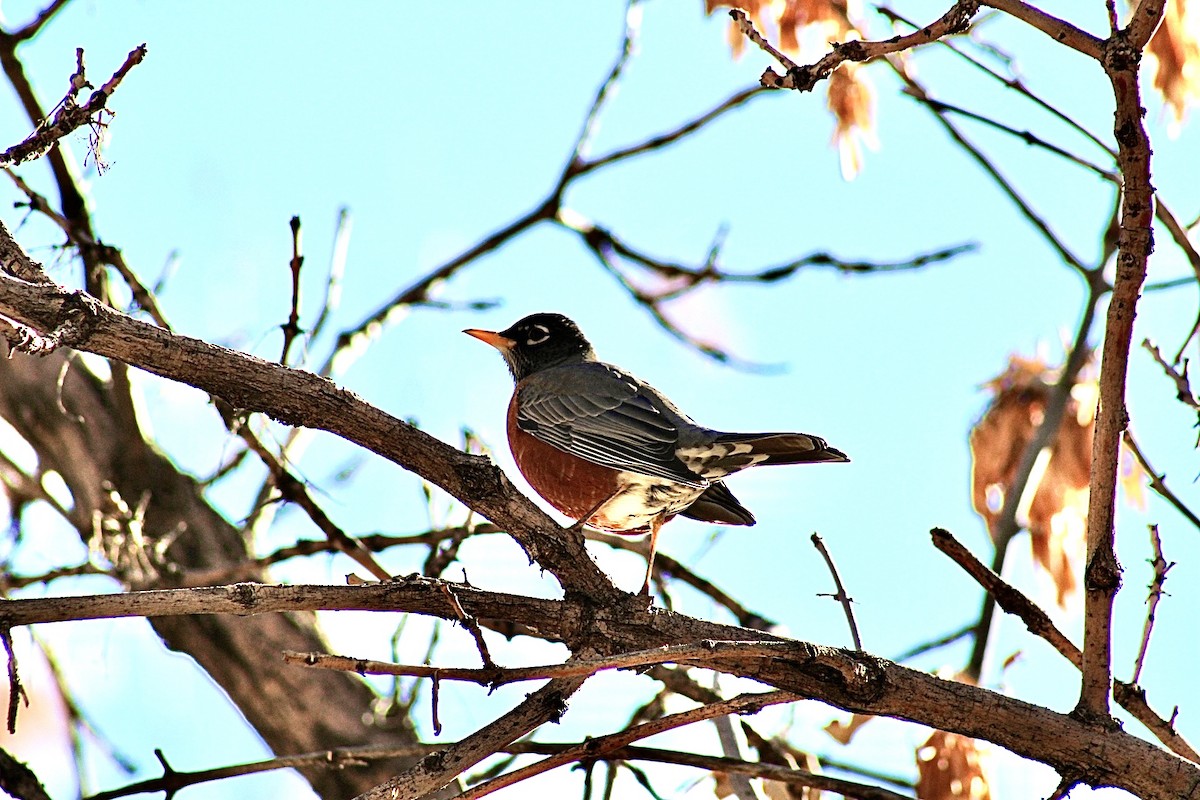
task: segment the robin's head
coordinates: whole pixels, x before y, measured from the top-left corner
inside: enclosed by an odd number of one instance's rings
[[[562,315],[553,313],[537,313],[524,318],[503,331],[497,332],[469,328],[463,332],[493,346],[501,352],[516,381],[541,370],[562,364],[581,362],[594,359],[595,355],[591,345],[574,322]]]

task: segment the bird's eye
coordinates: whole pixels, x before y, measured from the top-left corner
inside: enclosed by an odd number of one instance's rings
[[[543,343],[549,339],[550,335],[548,328],[541,325],[533,325],[531,328],[525,343],[528,346],[534,346]]]

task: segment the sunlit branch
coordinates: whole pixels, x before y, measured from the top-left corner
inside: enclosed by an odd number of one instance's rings
[[[6,167],[16,165],[44,154],[52,145],[78,128],[91,124],[100,124],[93,117],[104,110],[109,99],[129,72],[146,57],[147,50],[144,44],[131,51],[125,61],[101,87],[93,92],[81,105],[74,98],[84,86],[90,86],[82,76],[82,71],[77,72],[69,94],[65,96],[53,118],[42,122],[26,139],[0,153],[0,166]]]
[[[366,762],[428,755],[441,749],[447,745],[422,743],[389,747],[342,748],[205,770],[178,771],[168,765],[160,750],[154,751],[164,769],[164,775],[88,796],[85,800],[107,800],[153,792],[177,792],[187,787],[223,779],[275,770],[305,767],[326,767],[330,769],[352,769]],[[694,767],[708,771],[734,772],[760,778],[844,792],[846,796],[892,800],[908,796],[891,793],[865,794],[878,788],[809,773],[772,764],[749,762],[664,749],[632,745],[612,750],[598,759],[609,761],[641,761]],[[496,752],[511,755],[553,755],[578,746],[574,743],[557,743],[516,741]],[[811,777],[824,783],[808,783]]]
[[[1198,529],[1200,529],[1200,517],[1187,506],[1165,483],[1166,474],[1157,472],[1152,466],[1129,430],[1125,430],[1123,434],[1123,442],[1136,459],[1150,478],[1149,484],[1151,489],[1170,504],[1183,516]],[[1157,532],[1153,538],[1157,539]]]
[[[1030,89],[1019,78],[1006,76],[959,48],[953,40],[941,39],[937,45],[948,49],[969,64],[1003,85],[1023,96],[1085,137],[1115,159],[1116,151],[1099,137],[1074,119]],[[916,23],[889,7],[878,7],[875,9],[890,20],[898,21],[913,29],[918,27]]]
[[[789,692],[775,691],[759,694],[744,694],[727,700],[659,718],[618,733],[591,739],[587,742],[529,766],[515,770],[471,789],[459,796],[464,800],[474,800],[554,768],[609,751],[662,732],[727,714],[752,714],[770,705],[795,701],[801,698]]]
[[[1150,562],[1153,570],[1153,577],[1148,589],[1147,612],[1140,644],[1133,671],[1130,680],[1130,684],[1138,684],[1145,661],[1154,625],[1158,603],[1164,593],[1163,589],[1167,573],[1175,564],[1175,562],[1167,562],[1163,556],[1162,545],[1157,525],[1150,525],[1149,528],[1153,557]]]
[[[560,664],[525,667],[500,667],[493,664],[482,668],[437,667],[426,665],[402,664],[328,654],[284,651],[285,662],[308,667],[366,674],[405,676],[471,682],[492,688],[515,682],[572,677],[587,677],[602,671],[671,663],[698,667],[715,658],[734,657],[750,659],[801,657],[806,653],[783,641],[724,641],[708,640],[694,644],[672,645],[596,658],[579,658]]]
[[[1121,568],[1115,553],[1116,490],[1121,434],[1129,424],[1125,401],[1130,346],[1136,306],[1146,277],[1149,254],[1153,248],[1154,193],[1150,167],[1152,151],[1144,123],[1143,102],[1138,74],[1142,50],[1163,16],[1166,0],[1142,0],[1128,27],[1106,42],[1102,65],[1111,85],[1115,103],[1114,136],[1118,144],[1118,164],[1123,178],[1115,278],[1109,303],[1100,360],[1099,397],[1091,467],[1087,524],[1087,558],[1084,574],[1085,600],[1082,684],[1076,713],[1101,723],[1109,719],[1112,678],[1112,608],[1121,580]]]
[[[854,40],[833,44],[830,52],[814,64],[803,66],[797,64],[770,44],[756,29],[744,11],[735,8],[728,13],[742,34],[778,61],[786,71],[781,76],[768,66],[760,78],[761,85],[773,88],[812,91],[819,82],[827,78],[838,66],[847,61],[862,62],[911,49],[965,31],[978,7],[976,0],[959,0],[939,19],[911,34],[892,37],[888,40],[873,42]]]
[[[832,556],[828,551],[822,539],[817,533],[812,533],[811,540],[814,546],[822,556],[834,580],[836,588],[836,593],[831,595],[827,594],[818,595],[830,597],[838,602],[842,607],[847,620],[855,650],[863,650],[862,644],[852,607],[853,600],[846,591]]]
[[[1030,632],[1044,640],[1078,669],[1083,670],[1083,653],[1054,624],[1047,614],[1030,599],[979,561],[947,531],[935,528],[931,533],[934,545],[968,573],[1004,611],[1022,620]],[[1175,730],[1171,722],[1163,719],[1148,706],[1144,691],[1132,684],[1113,679],[1113,695],[1117,702],[1144,725],[1165,745],[1178,755],[1193,761],[1200,761],[1200,756]]]

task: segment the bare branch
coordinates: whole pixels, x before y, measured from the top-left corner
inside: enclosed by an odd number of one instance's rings
[[[533,693],[513,710],[459,742],[440,751],[430,754],[404,773],[358,796],[355,800],[397,800],[401,798],[419,798],[448,784],[458,775],[546,722],[557,721],[567,710],[566,700],[582,685],[586,678],[554,679]]]
[[[467,791],[460,795],[461,800],[474,800],[554,768],[616,749],[650,736],[697,722],[731,714],[752,714],[770,705],[795,701],[801,698],[788,692],[777,691],[759,694],[743,694],[728,700],[659,718],[618,733],[596,738],[529,766],[513,771]]]
[[[741,32],[778,61],[785,69],[785,75],[779,75],[769,66],[760,79],[763,86],[780,89],[792,89],[800,91],[812,91],[819,82],[827,78],[838,66],[847,61],[862,62],[914,48],[966,30],[979,5],[978,0],[959,0],[941,18],[916,32],[903,36],[896,36],[882,42],[871,42],[856,40],[833,44],[831,52],[812,65],[800,66],[776,49],[759,34],[745,13],[738,8],[728,12]]]
[[[1188,362],[1184,359],[1182,372],[1178,371],[1164,359],[1158,347],[1148,339],[1144,339],[1142,345],[1150,354],[1176,386],[1177,399],[1189,407],[1200,411],[1200,401],[1191,389],[1187,373]]]
[[[1157,525],[1149,525],[1149,530],[1153,554],[1153,558],[1150,562],[1154,573],[1152,580],[1148,588],[1147,613],[1140,645],[1130,683],[1136,685],[1139,681],[1147,653],[1155,619],[1157,606],[1162,596],[1167,572],[1174,566],[1174,562],[1167,562],[1164,558]]]
[[[46,7],[31,21],[9,35],[15,42],[22,42],[34,38],[48,22],[71,1],[69,0],[54,0]]]
[[[994,570],[990,570],[973,555],[946,530],[936,528],[931,531],[934,546],[966,571],[989,594],[989,601],[995,601],[1005,612],[1020,618],[1030,632],[1047,642],[1078,668],[1082,667],[1082,652],[1055,625],[1047,614],[1017,589],[1000,578]]]
[[[1103,66],[1112,86],[1115,101],[1114,134],[1118,144],[1118,162],[1123,178],[1123,188],[1116,274],[1108,309],[1099,380],[1100,392],[1093,447],[1087,526],[1087,564],[1085,570],[1084,668],[1077,712],[1096,721],[1108,721],[1112,679],[1111,664],[1112,605],[1121,582],[1121,569],[1114,550],[1115,501],[1121,434],[1128,424],[1125,396],[1130,344],[1136,306],[1146,274],[1148,258],[1153,246],[1154,199],[1150,171],[1151,148],[1144,124],[1138,69],[1142,50],[1163,15],[1165,0],[1142,0],[1129,28],[1110,39],[1105,46]]]
[[[82,126],[95,123],[94,115],[104,110],[109,99],[129,71],[145,58],[147,50],[144,44],[131,51],[125,61],[103,86],[97,90],[81,105],[76,104],[71,94],[65,97],[53,119],[45,121],[21,143],[12,146],[0,154],[0,167],[9,167],[40,156],[59,140]]]
[[[1056,41],[1099,61],[1102,57],[1104,44],[1101,40],[1065,21],[1048,14],[1020,0],[980,0],[979,4],[997,9],[1025,22],[1049,36]]]
[[[766,658],[785,658],[803,655],[803,651],[784,641],[728,641],[706,640],[695,644],[671,645],[595,658],[576,658],[562,664],[521,667],[499,667],[492,663],[482,668],[433,667],[426,665],[400,664],[328,654],[285,651],[282,656],[287,663],[317,668],[366,674],[395,675],[472,682],[492,688],[515,682],[573,677],[588,677],[601,671],[673,663],[691,666],[703,666],[712,659],[732,656],[745,659]]]
[[[836,593],[832,595],[825,594],[820,596],[827,596],[831,597],[840,603],[846,616],[855,650],[863,651],[862,643],[854,617],[852,606],[853,600],[846,592],[835,564],[822,539],[816,532],[810,537],[814,546],[823,557],[834,580],[836,588]]]
[[[335,770],[353,768],[366,762],[427,755],[443,749],[446,744],[422,744],[345,748],[276,758],[225,767],[185,772],[166,767],[163,777],[145,780],[113,790],[90,795],[86,800],[110,800],[142,793],[178,791],[186,787],[221,779],[279,769],[310,767],[325,767]],[[884,789],[771,764],[750,762],[650,747],[629,746],[615,749],[596,758],[609,761],[644,761],[695,767],[702,770],[732,772],[760,778],[844,793],[848,797],[872,800],[908,800],[908,796],[894,793]],[[578,744],[516,741],[497,751],[501,753],[551,755],[575,748]]]
[[[958,564],[988,592],[990,597],[1006,612],[1016,616],[1024,622],[1028,630],[1046,641],[1080,670],[1083,665],[1083,654],[1053,623],[1045,612],[1017,589],[1001,579],[994,571],[988,569],[981,563],[947,531],[935,528],[931,533],[934,545]],[[1148,728],[1164,744],[1177,754],[1193,761],[1200,762],[1196,752],[1174,729],[1171,723],[1158,716],[1149,706],[1144,692],[1134,685],[1114,680],[1113,691],[1118,703]]]
[[[1182,515],[1196,527],[1200,530],[1200,517],[1183,503],[1167,486],[1165,482],[1166,475],[1158,473],[1151,465],[1128,429],[1123,432],[1123,442],[1145,471],[1150,477],[1150,488],[1171,504]],[[1151,538],[1157,541],[1157,528]]]

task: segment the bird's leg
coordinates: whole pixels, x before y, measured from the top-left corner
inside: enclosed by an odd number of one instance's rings
[[[620,486],[617,490],[606,496],[572,524],[568,529],[573,532],[580,532],[584,526],[602,507],[612,500],[624,490]]]
[[[653,518],[649,525],[649,552],[647,558],[647,569],[644,582],[638,594],[642,596],[648,597],[650,593],[650,588],[656,551],[658,534],[664,522],[664,515],[660,513]]]

